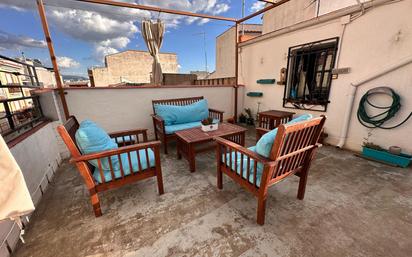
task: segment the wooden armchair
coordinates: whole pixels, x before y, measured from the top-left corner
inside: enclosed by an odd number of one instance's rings
[[[63,125],[58,126],[57,130],[65,143],[71,154],[70,162],[75,164],[85,183],[89,192],[95,216],[98,217],[102,215],[98,193],[104,191],[120,187],[124,185],[148,178],[153,177],[157,177],[158,191],[160,195],[164,193],[160,157],[160,141],[151,142],[147,142],[147,129],[140,129],[117,132],[109,134],[118,144],[120,148],[89,154],[81,154],[75,140],[75,134],[79,127],[79,123],[75,117],[71,116]],[[130,170],[130,174],[126,174],[125,169],[120,161],[120,177],[116,177],[113,169],[112,160],[113,156],[121,161],[121,154],[126,154],[128,161]],[[102,167],[103,160],[108,160],[110,165],[111,179],[107,182]],[[97,182],[93,176],[94,166],[88,162],[92,160],[97,160],[101,183]],[[139,170],[134,170],[131,159],[134,154],[138,161]],[[149,153],[148,149],[152,150],[154,154],[154,166],[149,163]],[[142,168],[141,158],[147,161],[146,169]]]
[[[282,124],[278,127],[278,131],[268,159],[248,149],[222,138],[217,138],[217,185],[219,189],[223,189],[222,178],[222,174],[224,173],[256,196],[258,200],[257,219],[258,224],[263,225],[265,218],[265,210],[268,188],[292,174],[296,175],[300,178],[297,198],[302,200],[304,197],[309,168],[319,146],[318,142],[326,117],[322,116],[308,121],[296,123],[290,125]]]
[[[153,113],[152,117],[153,121],[155,136],[156,140],[160,140],[162,142],[164,149],[164,153],[166,154],[168,153],[167,146],[168,142],[175,139],[177,137],[173,134],[166,134],[164,121],[160,116],[156,115],[155,107],[154,109],[155,104],[174,105],[182,106],[183,105],[190,105],[205,98],[202,96],[199,97],[181,98],[174,99],[152,100]],[[209,117],[214,118],[212,119],[217,119],[221,122],[223,122],[223,111],[218,110],[209,108]]]

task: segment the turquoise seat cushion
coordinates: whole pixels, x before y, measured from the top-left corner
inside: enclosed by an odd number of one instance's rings
[[[125,176],[129,175],[133,172],[134,173],[147,169],[149,167],[155,167],[155,159],[154,152],[150,149],[147,150],[147,156],[145,149],[138,150],[139,158],[137,156],[137,151],[130,152],[130,162],[129,164],[128,154],[126,153],[121,154],[120,157],[123,170]],[[114,156],[117,160],[116,165],[113,165],[113,168],[115,179],[122,177],[120,163],[117,156]],[[103,169],[102,171],[106,183],[112,180],[112,175],[110,169]],[[94,179],[99,183],[102,183],[102,180],[100,172],[98,168],[95,168],[93,174]],[[140,159],[140,167],[139,165],[139,161]],[[131,167],[129,166],[131,162]]]
[[[77,145],[79,149],[82,154],[89,154],[108,150],[117,149],[118,145],[113,141],[105,131],[94,122],[89,120],[81,121],[79,128],[76,132],[75,137]],[[101,164],[103,169],[109,169],[109,158],[101,158]],[[118,162],[117,158],[111,157],[112,165],[116,165]],[[96,160],[89,161],[93,166],[98,167],[98,161]]]
[[[269,132],[263,135],[259,140],[256,145],[256,152],[261,155],[267,158],[269,158],[271,150],[273,146],[277,133],[277,127]],[[310,114],[304,114],[292,120],[287,123],[287,124],[291,124],[295,123],[309,120],[313,118],[314,117]]]
[[[241,172],[244,179],[248,179],[250,183],[255,184],[260,187],[261,178],[263,171],[263,164],[259,162],[257,163],[256,174],[256,183],[254,183],[254,169],[255,161],[252,159],[250,159],[249,164],[249,178],[247,178],[247,167],[248,163],[247,156],[243,155],[242,159],[242,154],[238,152],[235,155],[235,151],[231,153],[227,153],[226,158],[225,160],[225,155],[222,156],[222,161],[224,164],[226,159],[226,163],[231,169],[232,170],[237,172],[237,174],[241,174]],[[256,146],[253,146],[248,148],[250,150],[254,152],[255,152]]]
[[[165,126],[165,130],[166,134],[172,134],[178,131],[195,127],[197,127],[201,126],[201,122],[200,121],[196,121],[194,122],[180,124],[166,125]]]
[[[208,104],[206,98],[199,101],[189,105],[180,106],[172,105],[154,104],[155,113],[158,115],[164,120],[165,125],[169,125],[178,124],[188,123],[202,120],[208,118]]]
[[[182,130],[201,126],[201,121],[196,121],[194,122],[185,123],[181,124],[165,125],[165,130],[166,134],[172,134],[178,131]],[[219,121],[218,119],[214,119],[213,122],[214,123],[218,123]]]

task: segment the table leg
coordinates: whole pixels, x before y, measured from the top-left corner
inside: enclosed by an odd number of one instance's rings
[[[181,150],[182,144],[178,138],[177,141],[177,148],[176,146],[177,150],[177,159],[179,159],[179,161],[182,157]]]
[[[245,146],[245,132],[243,132],[242,134],[241,132],[240,138],[241,136],[241,141],[240,145],[243,146]]]
[[[188,151],[188,159],[190,168],[190,172],[195,172],[196,168],[195,159],[195,151],[194,146],[193,144],[189,144]]]

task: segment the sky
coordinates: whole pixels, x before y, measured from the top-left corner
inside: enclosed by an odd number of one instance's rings
[[[205,49],[207,54],[208,71],[213,71],[215,67],[215,40],[217,36],[232,26],[231,22],[211,20],[144,11],[140,10],[82,3],[71,0],[44,0],[46,11],[59,67],[63,75],[87,75],[87,68],[94,66],[103,66],[105,55],[130,49],[141,50],[147,50],[146,46],[140,33],[140,26],[142,19],[162,20],[167,25],[161,52],[173,52],[178,54],[179,72],[185,73],[196,70],[205,70]],[[39,59],[44,64],[51,67],[50,58],[36,6],[36,0],[0,0],[0,54],[12,57],[24,56],[31,59]],[[117,0],[125,2],[156,6],[165,8],[237,18],[242,17],[242,0]],[[264,7],[264,3],[256,0],[245,0],[245,16]],[[248,23],[261,23],[261,17],[257,17],[248,21]]]

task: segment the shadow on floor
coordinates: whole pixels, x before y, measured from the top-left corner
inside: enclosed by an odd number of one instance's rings
[[[213,152],[201,154],[197,159],[197,171],[190,174],[186,160],[176,160],[174,147],[168,156],[162,156],[165,191],[164,195],[158,196],[155,178],[101,194],[103,216],[95,219],[89,200],[88,193],[75,167],[66,163],[61,167],[34,214],[25,236],[26,244],[20,246],[14,256],[175,256],[370,256],[412,256],[411,238],[412,234],[412,169],[401,169],[386,166],[355,157],[353,153],[324,146],[319,152],[310,172],[305,200],[300,201],[296,199],[298,179],[291,177],[270,188],[267,206],[266,225],[260,226],[255,223],[257,203],[253,196],[224,176],[224,188],[221,192],[216,188],[215,157]],[[254,145],[254,134],[249,132],[247,145]]]

